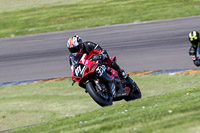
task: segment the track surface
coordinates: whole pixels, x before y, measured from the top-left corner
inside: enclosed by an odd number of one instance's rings
[[[69,52],[66,47],[66,40],[73,35],[77,34],[82,37],[84,41],[88,40],[93,41],[99,44],[109,52],[110,56],[116,55],[118,63],[122,68],[129,72],[149,70],[187,69],[193,69],[197,68],[193,64],[188,54],[190,44],[187,37],[189,32],[193,30],[199,31],[200,16],[199,16],[185,18],[144,22],[127,24],[123,24],[111,26],[106,26],[76,30],[56,32],[23,36],[11,38],[4,38],[0,39],[0,83],[4,82],[17,81],[41,79],[53,78],[70,76],[70,69],[68,61]]]

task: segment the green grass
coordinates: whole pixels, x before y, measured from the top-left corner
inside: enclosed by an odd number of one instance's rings
[[[38,84],[20,85],[12,86],[0,87],[0,131],[2,130],[19,127],[24,125],[35,124],[68,116],[72,116],[77,114],[86,112],[95,108],[99,108],[98,105],[94,104],[87,95],[84,90],[76,86],[72,88],[70,81],[61,82],[44,83]],[[83,103],[87,102],[87,104]]]
[[[123,23],[127,23],[139,21],[143,21],[165,19],[181,17],[200,15],[200,6],[199,4],[200,0],[162,0],[164,1],[156,0],[104,0],[74,0],[76,1],[68,0],[53,0],[49,1],[45,0],[41,1],[37,0],[16,0],[14,1],[0,0],[0,37],[6,37],[23,35],[37,33],[41,33],[45,32],[67,30],[72,29],[76,29],[88,27],[92,27],[106,25],[110,25]]]
[[[97,105],[82,88],[80,88],[76,85],[72,87],[71,85],[71,81],[66,81],[43,83],[23,85],[19,85],[0,87],[0,131],[35,124],[37,125],[30,127],[21,128],[13,132],[25,133],[36,132],[50,132],[54,133],[61,132],[107,132],[116,133],[127,132],[152,133],[150,132],[170,133],[174,132],[179,133],[190,132],[192,133],[200,128],[200,120],[199,122],[200,114],[199,108],[200,92],[199,82],[200,74],[190,75],[168,75],[164,74],[162,75],[157,75],[135,76],[133,78],[141,89],[143,98],[142,99],[129,102],[123,101],[114,102],[113,106],[103,108]]]
[[[16,133],[29,133],[34,132],[57,133],[61,132],[72,133],[84,133],[93,132],[98,133],[103,132],[110,133],[132,132],[143,133],[151,133],[155,132],[164,133],[181,133],[200,128],[200,113],[199,109],[200,105],[199,101],[200,91],[198,87],[197,90],[194,90],[191,95],[186,95],[187,90],[183,90],[172,93],[146,98],[132,102],[124,103],[124,107],[118,104],[114,106],[106,108],[98,109],[94,111],[78,115],[74,117],[60,119],[56,121],[49,122],[38,125],[32,127],[19,129]]]
[[[19,10],[31,8],[47,7],[50,6],[61,5],[66,4],[64,5],[74,4],[79,2],[83,0],[0,0],[0,12],[5,12]]]

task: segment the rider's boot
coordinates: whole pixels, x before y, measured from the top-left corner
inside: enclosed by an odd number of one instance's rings
[[[129,77],[128,73],[124,71],[124,70],[119,67],[119,66],[116,62],[112,62],[111,67],[117,71],[120,78],[123,79],[127,79]]]

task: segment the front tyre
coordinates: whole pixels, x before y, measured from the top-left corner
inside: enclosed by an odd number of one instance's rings
[[[96,103],[103,107],[106,106],[112,105],[112,101],[108,93],[104,95],[108,95],[107,96],[103,96],[102,94],[97,93],[96,89],[95,84],[91,83],[93,82],[88,82],[86,85],[86,90],[92,98]]]

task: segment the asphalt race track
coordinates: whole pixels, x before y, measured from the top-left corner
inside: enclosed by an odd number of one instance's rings
[[[189,32],[193,30],[200,31],[199,26],[200,16],[196,16],[194,17],[182,18],[166,20],[133,23],[110,26],[106,26],[91,28],[87,28],[79,30],[75,30],[55,32],[8,38],[4,38],[0,39],[0,83],[14,81],[18,81],[53,78],[70,76],[70,69],[68,61],[69,52],[66,47],[66,40],[73,35],[77,34],[82,37],[84,41],[89,40],[97,43],[107,50],[110,56],[117,56],[117,61],[120,66],[128,72],[151,70],[187,69],[196,69],[188,54],[190,44],[187,37]]]

